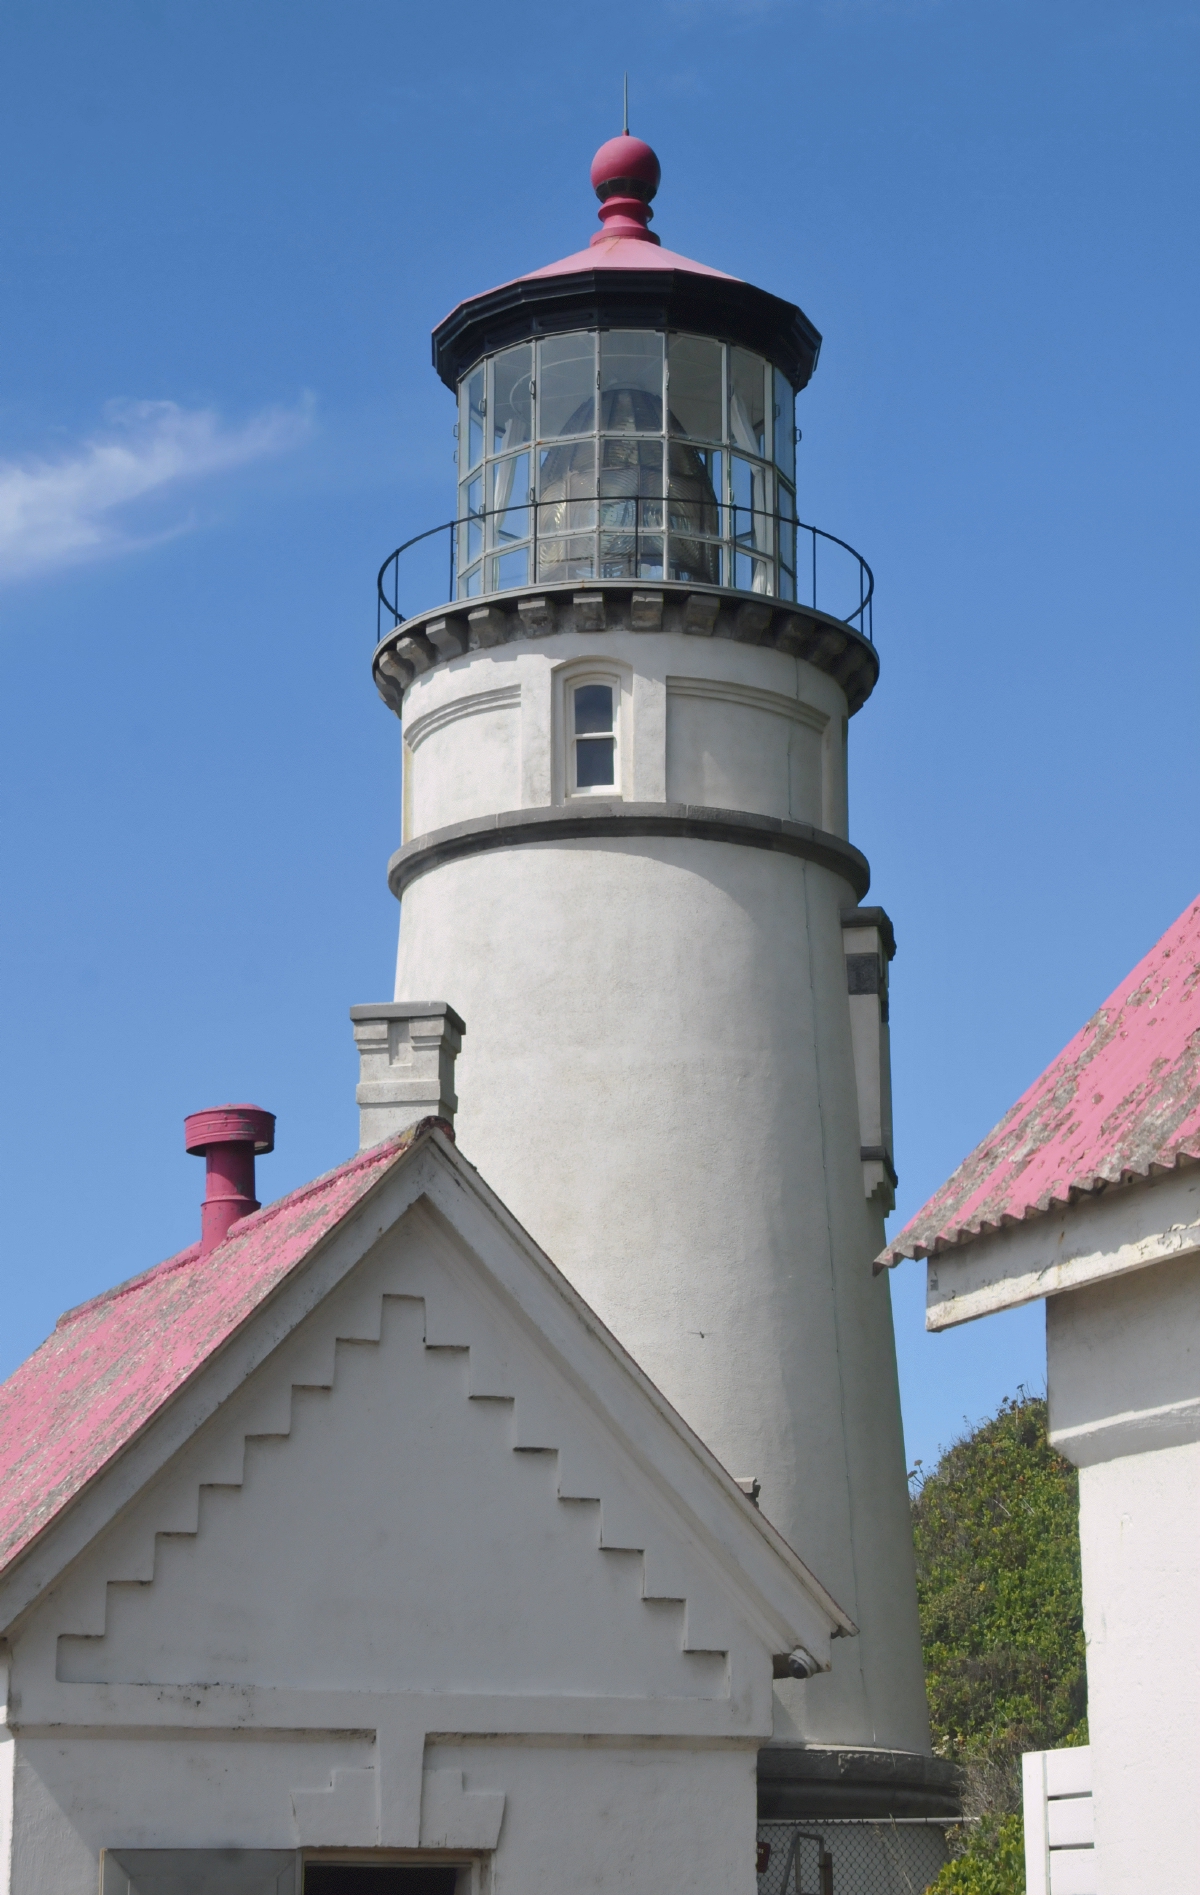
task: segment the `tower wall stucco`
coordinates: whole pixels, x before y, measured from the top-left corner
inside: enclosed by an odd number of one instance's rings
[[[865,1197],[841,913],[861,892],[827,863],[693,835],[622,835],[618,819],[603,836],[529,842],[457,857],[416,876],[403,890],[396,996],[443,994],[468,1023],[457,1078],[460,1146],[733,1475],[761,1481],[761,1506],[859,1624],[859,1637],[837,1647],[832,1675],[778,1685],[777,1735],[811,1742],[927,1749],[928,1737],[888,1285],[870,1269],[883,1240],[883,1210]],[[673,634],[619,630],[561,635],[467,654],[415,681],[405,697],[405,840],[503,811],[570,804],[564,756],[564,681],[594,672],[620,681],[617,785],[609,806],[709,802],[846,836],[845,696],[831,676],[783,652]]]

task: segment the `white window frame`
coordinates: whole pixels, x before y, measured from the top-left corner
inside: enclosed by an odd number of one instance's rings
[[[563,802],[591,800],[624,800],[628,770],[630,705],[632,677],[627,667],[601,659],[580,659],[561,667],[556,676],[555,703],[557,800]],[[574,727],[574,697],[577,689],[588,684],[604,685],[613,691],[614,782],[610,785],[580,787],[576,786],[576,737]]]

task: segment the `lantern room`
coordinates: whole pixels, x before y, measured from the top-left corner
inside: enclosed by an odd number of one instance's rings
[[[795,391],[785,372],[759,353],[710,336],[644,328],[581,329],[522,341],[474,363],[459,382],[457,598],[542,584],[628,579],[706,584],[796,599]]]
[[[645,142],[625,134],[603,145],[591,167],[601,225],[586,249],[460,304],[433,332],[433,364],[458,401],[456,518],[418,536],[387,561],[380,575],[381,633],[407,616],[399,601],[418,567],[401,556],[444,534],[449,557],[448,602],[546,587],[628,581],[712,587],[818,607],[818,550],[825,565],[822,606],[869,638],[870,575],[864,561],[839,539],[801,521],[798,514],[795,400],[815,368],[821,337],[799,308],[747,283],[663,248],[650,226],[659,162]]]

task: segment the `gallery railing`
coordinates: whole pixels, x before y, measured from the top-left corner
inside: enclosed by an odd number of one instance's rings
[[[686,543],[693,551],[718,556],[726,577],[719,582],[690,575],[692,582],[776,597],[792,597],[851,627],[873,643],[873,574],[866,560],[844,540],[813,525],[755,508],[642,495],[524,501],[474,513],[432,527],[404,542],[382,563],[377,580],[377,642],[413,615],[400,606],[401,562],[405,561],[404,582],[430,589],[430,603],[439,603],[438,560],[428,558],[441,534],[448,536],[441,569],[447,572],[446,603],[458,598],[458,570],[479,564],[480,576],[487,561],[514,552],[528,551],[528,577],[517,585],[480,586],[463,598],[553,582],[553,555],[573,542],[602,540],[599,577],[579,578],[579,584],[600,584],[620,576],[655,583],[642,566],[663,559],[663,542]],[[740,567],[755,566],[772,580],[771,585],[728,586],[730,562],[737,577]],[[706,533],[696,516],[715,518],[721,513],[730,521],[729,534]],[[468,536],[480,544],[465,561],[461,553]],[[780,555],[794,550],[794,572]],[[604,573],[604,563],[624,567],[624,571]]]

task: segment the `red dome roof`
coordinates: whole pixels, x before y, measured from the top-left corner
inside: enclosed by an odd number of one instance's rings
[[[461,302],[433,331],[433,357],[438,374],[450,389],[477,358],[531,336],[584,328],[677,328],[736,342],[770,358],[799,390],[809,381],[820,349],[821,335],[797,307],[724,272],[664,248],[648,227],[661,173],[658,157],[646,142],[625,133],[602,144],[591,165],[591,180],[600,200],[601,229],[593,233],[587,247]]]
[[[597,152],[592,162],[590,176],[593,187],[602,199],[611,194],[614,186],[620,184],[635,185],[639,187],[636,193],[648,203],[656,194],[661,178],[661,166],[653,149],[642,140],[625,133],[606,142]]]

